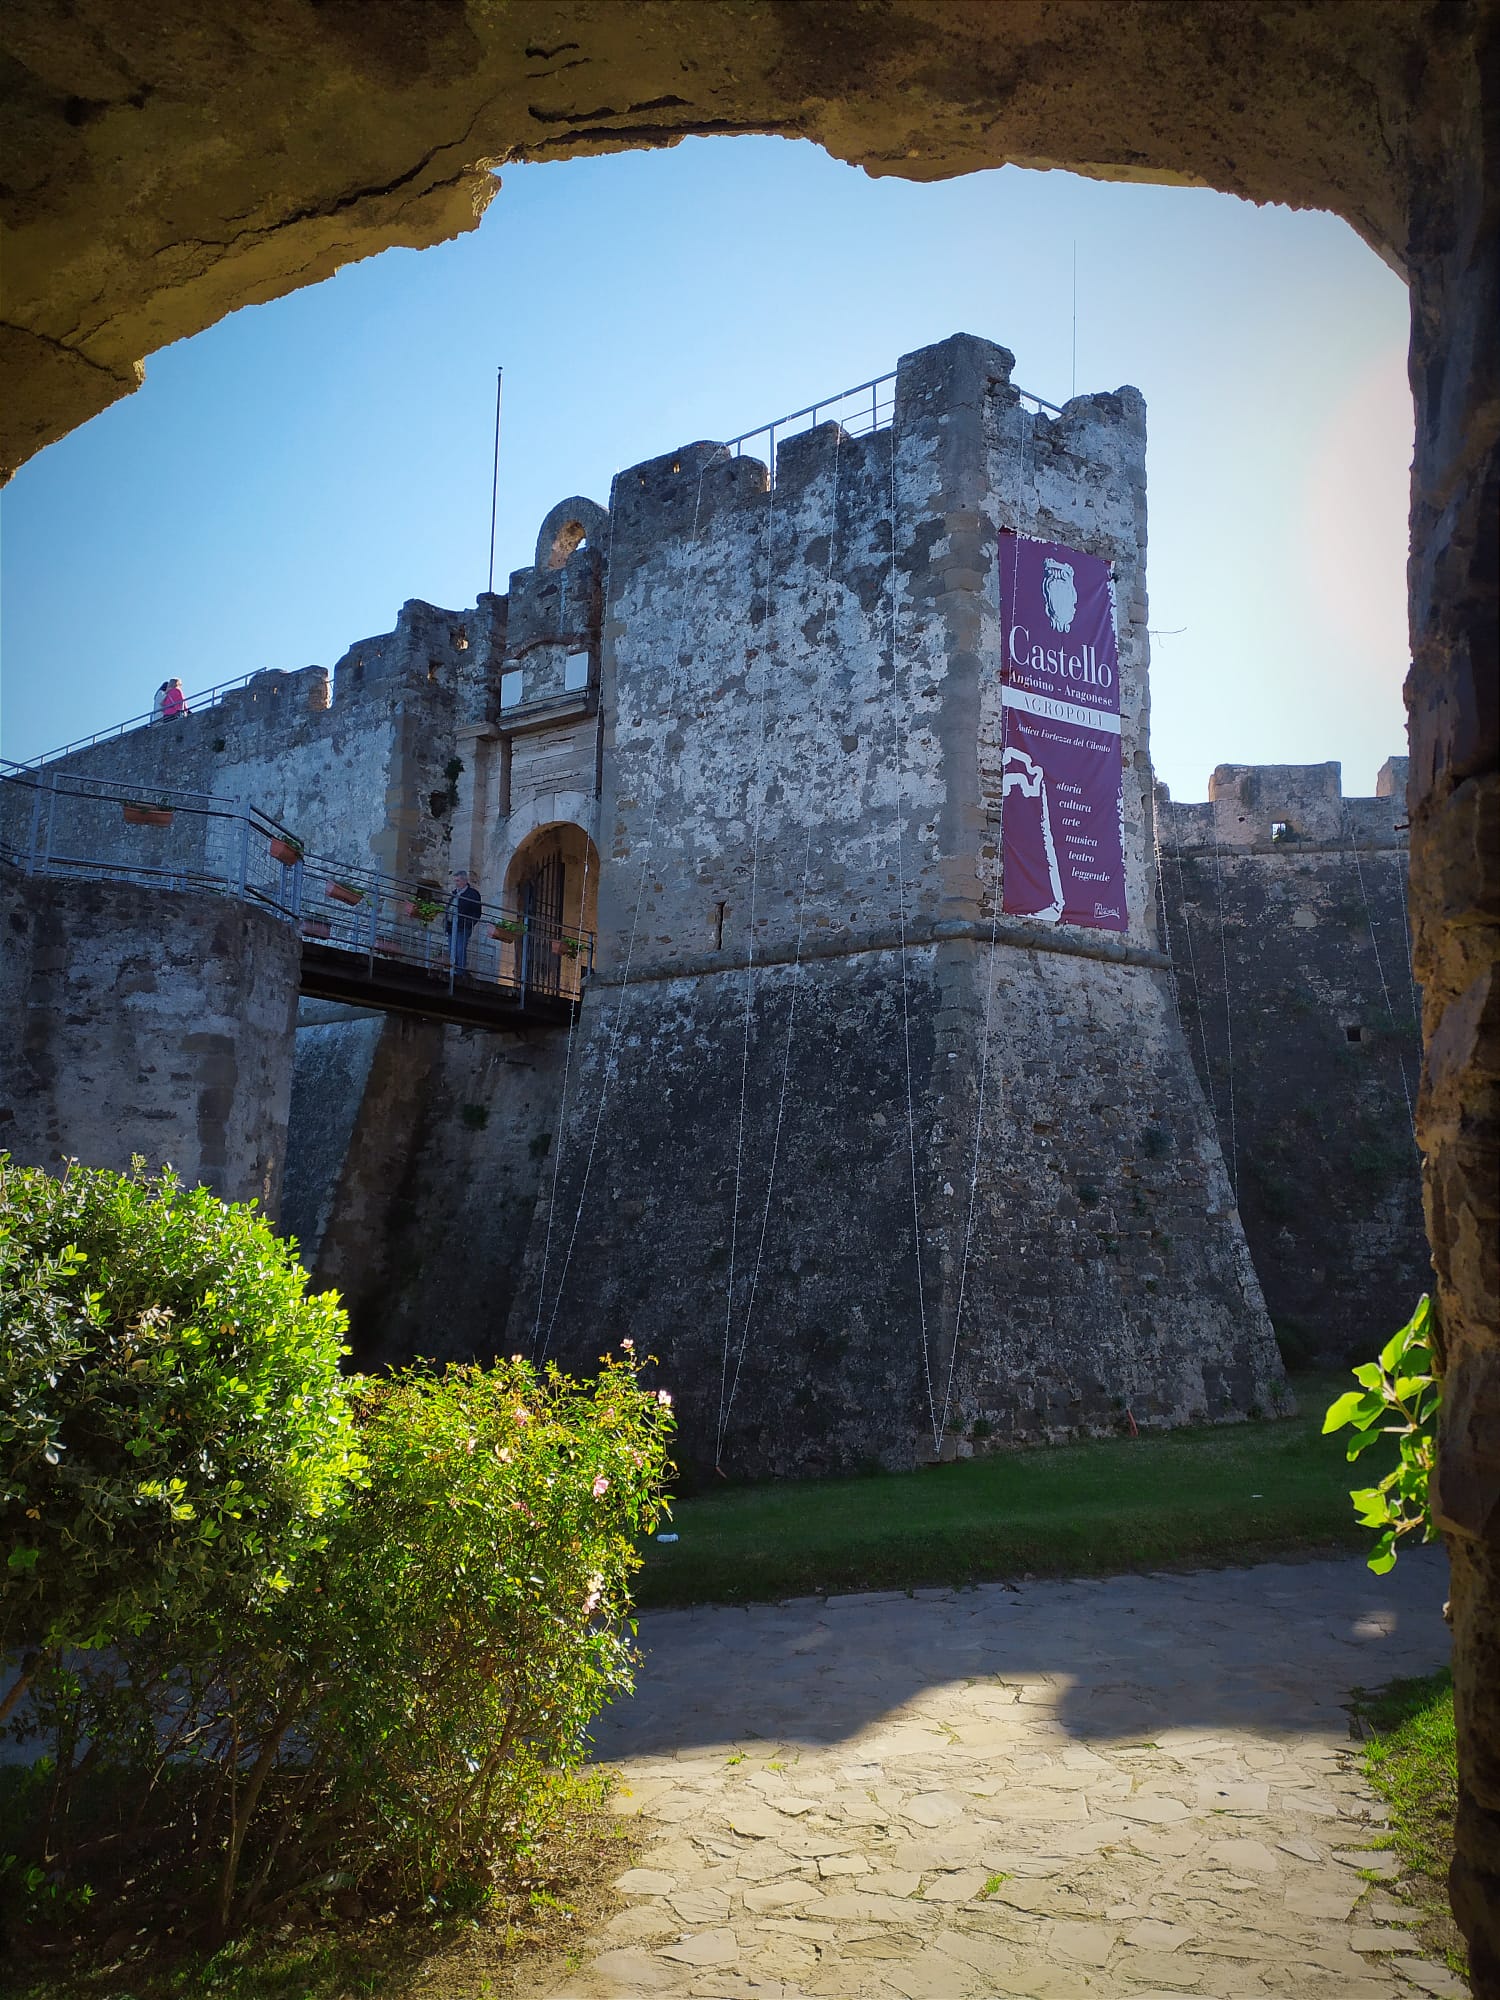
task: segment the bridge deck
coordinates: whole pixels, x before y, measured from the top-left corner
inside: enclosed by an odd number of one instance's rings
[[[508,1029],[565,1025],[577,1016],[579,1002],[565,994],[473,974],[426,968],[398,958],[363,953],[306,940],[302,944],[300,992],[306,996],[466,1026]]]
[[[306,996],[456,1024],[501,1030],[566,1025],[576,1020],[596,950],[593,929],[562,922],[561,913],[483,902],[473,892],[467,909],[432,880],[394,877],[364,864],[308,854],[294,832],[256,808],[231,799],[152,786],[146,800],[122,782],[56,766],[46,771],[0,762],[0,857],[28,874],[139,883],[160,891],[224,896],[250,906],[301,933],[300,991]],[[451,970],[455,959],[467,959],[467,970]]]

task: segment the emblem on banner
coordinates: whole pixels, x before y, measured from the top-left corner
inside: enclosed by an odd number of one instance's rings
[[[1054,558],[1045,559],[1042,587],[1046,611],[1050,621],[1059,632],[1067,632],[1072,625],[1078,606],[1078,593],[1073,565]]]

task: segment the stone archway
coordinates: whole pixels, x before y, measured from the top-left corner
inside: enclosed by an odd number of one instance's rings
[[[525,925],[526,983],[543,992],[580,998],[593,968],[593,946],[598,920],[599,860],[593,841],[580,824],[555,819],[532,829],[516,844],[506,869],[504,896],[505,909],[518,914]],[[519,954],[523,945],[519,942],[512,948]]]
[[[559,569],[579,549],[585,547],[603,547],[607,540],[608,512],[597,503],[582,496],[575,495],[558,503],[548,512],[539,529],[534,566],[539,569]]]
[[[1500,40],[1498,0],[1364,0],[1302,8],[1273,0],[824,0],[719,7],[683,0],[631,8],[539,0],[502,11],[401,0],[295,0],[266,11],[203,0],[186,31],[177,16],[94,1],[14,0],[5,17],[10,125],[23,164],[7,175],[7,426],[0,457],[9,468],[138,384],[141,355],[392,244],[425,246],[472,226],[494,190],[489,164],[670,144],[689,133],[768,132],[811,138],[870,171],[926,179],[1012,162],[1117,178],[1207,184],[1254,199],[1333,209],[1409,280],[1412,298],[1411,376],[1417,420],[1410,569],[1412,886],[1426,1048],[1420,1119],[1448,1381],[1438,1504],[1451,1555],[1463,1794],[1454,1895],[1481,1987],[1500,1978],[1500,1673],[1479,1671],[1500,1649],[1500,1198],[1500,733],[1496,719],[1497,513],[1500,509],[1500,292],[1494,127]]]

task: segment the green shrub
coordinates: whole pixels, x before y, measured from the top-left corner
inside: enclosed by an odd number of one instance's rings
[[[455,1367],[435,1376],[413,1370],[358,1386],[358,1411],[369,1482],[340,1518],[326,1557],[326,1595],[307,1634],[308,1655],[323,1654],[338,1670],[326,1675],[308,1739],[343,1785],[341,1867],[379,1870],[402,1894],[449,1895],[482,1886],[501,1859],[534,1832],[552,1774],[579,1761],[588,1724],[609,1700],[632,1684],[628,1580],[640,1561],[635,1544],[658,1520],[669,1411],[641,1388],[629,1360],[607,1360],[596,1382],[584,1386],[516,1359],[489,1368]]]
[[[0,1158],[0,1523],[9,1554],[0,1618],[0,1650],[108,1647],[151,1626],[162,1631],[238,1617],[289,1586],[299,1558],[355,1464],[353,1431],[338,1370],[346,1319],[332,1294],[309,1298],[293,1252],[250,1207],[227,1207],[204,1189],[183,1189],[172,1176],[71,1169],[61,1180]]]
[[[629,1346],[588,1385],[522,1363],[340,1380],[342,1312],[332,1294],[309,1298],[294,1256],[257,1215],[161,1177],[70,1170],[64,1180],[0,1164],[0,1497],[12,1552],[0,1609],[13,1720],[45,1753],[11,1795],[24,1822],[0,1841],[0,1874],[42,1885],[51,1914],[84,1907],[98,1867],[103,1921],[123,1889],[108,1856],[130,1867],[128,1917],[161,1925],[188,1908],[218,1936],[274,1900],[354,1883],[388,1899],[483,1897],[495,1872],[531,1840],[597,1709],[631,1681],[628,1580],[660,1509],[671,1415],[667,1400],[645,1389]]]

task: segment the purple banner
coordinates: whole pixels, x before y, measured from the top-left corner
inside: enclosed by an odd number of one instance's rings
[[[1003,911],[1041,921],[1123,931],[1127,926],[1123,854],[1122,767],[1119,673],[1110,570],[1105,560],[1062,546],[1003,533],[1000,538],[1000,599],[1004,653],[1001,679]]]

